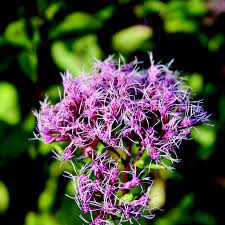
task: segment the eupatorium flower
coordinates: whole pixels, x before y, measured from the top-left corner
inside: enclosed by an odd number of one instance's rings
[[[141,178],[145,170],[141,170],[138,174],[136,166],[129,171],[119,171],[117,162],[111,158],[107,157],[107,152],[98,155],[93,159],[92,163],[84,165],[79,172],[74,175],[66,172],[66,175],[73,180],[73,184],[75,195],[71,197],[75,200],[80,209],[85,213],[91,213],[91,220],[90,224],[103,224],[110,223],[110,221],[116,220],[120,223],[129,221],[132,224],[132,220],[136,220],[142,217],[149,218],[153,217],[149,206],[150,198],[149,193],[152,182],[149,177]]]
[[[140,70],[138,66],[139,62],[136,60],[128,64],[117,62],[110,57],[104,61],[97,61],[94,65],[92,75],[83,74],[75,78],[68,71],[62,75],[64,90],[64,95],[56,105],[52,105],[47,98],[42,102],[40,111],[35,113],[37,120],[37,131],[36,138],[46,143],[57,142],[66,142],[67,146],[63,153],[54,152],[56,158],[62,161],[71,160],[76,174],[66,173],[68,177],[72,179],[75,193],[72,197],[84,213],[90,213],[92,225],[99,224],[109,224],[116,219],[120,224],[127,221],[137,220],[141,217],[152,218],[151,210],[149,206],[150,198],[149,193],[152,183],[149,177],[149,171],[142,170],[145,166],[151,168],[152,162],[163,165],[169,169],[173,168],[168,163],[178,162],[177,151],[182,141],[187,139],[193,127],[208,120],[209,115],[203,110],[202,101],[192,101],[190,95],[190,88],[184,85],[176,72],[172,71],[169,65],[155,64],[150,54],[151,66],[146,70]],[[77,148],[83,154],[78,158],[90,157],[93,162],[85,164],[77,173],[74,163]],[[119,162],[110,157],[112,153],[118,155]],[[104,146],[101,150],[99,154],[99,145]],[[142,164],[138,164],[138,160],[142,160]]]
[[[59,103],[55,105],[51,105],[48,99],[41,103],[41,107],[40,111],[35,113],[38,120],[37,130],[38,130],[37,138],[46,143],[61,141],[69,141],[69,145],[62,159],[70,159],[72,153],[77,147],[85,149],[90,147],[94,150],[97,143],[103,143],[105,147],[118,148],[130,155],[126,147],[135,143],[139,148],[141,154],[146,151],[151,161],[164,164],[163,158],[166,158],[173,162],[177,161],[176,152],[182,141],[186,139],[191,132],[192,127],[208,120],[208,114],[203,110],[202,101],[192,101],[190,98],[190,88],[183,85],[176,72],[174,72],[167,66],[159,64],[155,65],[152,59],[150,68],[146,70],[139,70],[137,60],[129,64],[118,64],[110,57],[102,62],[97,62],[94,66],[94,70],[92,75],[84,75],[74,78],[68,71],[62,76],[64,89],[64,96]]]

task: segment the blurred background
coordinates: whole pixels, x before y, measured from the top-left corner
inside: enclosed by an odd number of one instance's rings
[[[52,158],[51,149],[60,148],[55,144],[47,145],[31,139],[35,128],[35,119],[31,112],[39,107],[39,101],[43,99],[46,93],[54,103],[58,100],[58,89],[61,85],[60,72],[64,72],[67,68],[76,76],[83,70],[88,71],[93,63],[93,58],[104,59],[110,54],[117,56],[120,52],[128,61],[133,60],[136,55],[146,69],[149,65],[148,51],[152,51],[156,62],[168,63],[171,59],[175,60],[171,68],[181,71],[186,83],[192,87],[194,92],[193,99],[205,99],[205,108],[212,114],[211,119],[215,127],[203,126],[198,127],[201,136],[194,131],[192,135],[196,140],[184,143],[178,152],[182,162],[177,165],[177,170],[173,173],[163,170],[152,172],[156,180],[152,193],[158,195],[153,199],[153,203],[163,210],[156,211],[156,217],[150,221],[142,221],[142,224],[167,225],[195,224],[200,225],[217,225],[224,224],[225,176],[224,170],[225,128],[225,0],[219,0],[120,0],[116,1],[110,0],[55,0],[13,0],[7,0],[2,3],[0,9],[0,158],[0,225],[65,225],[82,224],[79,218],[79,211],[73,201],[65,196],[65,193],[73,193],[67,179],[61,176],[66,165],[60,167],[58,162]]]

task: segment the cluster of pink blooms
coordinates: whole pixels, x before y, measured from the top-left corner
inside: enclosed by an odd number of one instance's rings
[[[127,159],[135,158],[133,162],[137,162],[145,152],[148,156],[150,163],[162,164],[170,169],[165,160],[166,159],[173,163],[178,161],[176,153],[182,141],[188,139],[192,127],[208,120],[209,115],[203,110],[202,101],[191,101],[190,96],[190,88],[183,85],[182,81],[178,78],[177,73],[170,70],[169,65],[154,64],[151,57],[151,66],[146,70],[139,70],[137,59],[129,64],[117,62],[110,57],[104,61],[97,61],[94,65],[92,75],[83,74],[74,78],[68,71],[62,76],[64,89],[63,98],[55,105],[51,105],[47,99],[41,103],[41,108],[39,112],[34,112],[38,120],[36,137],[45,143],[67,141],[68,145],[62,155],[55,153],[60,160],[72,160],[77,147],[82,150],[84,156],[93,158],[93,164],[84,167],[82,171],[83,175],[72,176],[77,197],[77,201],[83,212],[89,212],[94,210],[103,212],[96,218],[103,221],[120,216],[120,221],[132,218],[137,218],[141,215],[148,204],[145,194],[140,194],[144,197],[129,203],[121,202],[115,193],[124,187],[119,179],[120,174],[115,164],[109,168],[111,161],[100,167],[101,157],[96,161],[97,145],[102,143],[107,151],[118,149],[127,154]],[[136,156],[131,155],[131,146],[135,143],[139,151]],[[106,174],[110,177],[115,170],[115,183],[105,178]],[[110,201],[105,197],[108,193],[111,197]],[[128,172],[132,169],[134,163],[129,166]],[[90,178],[93,172],[96,179]],[[130,217],[125,213],[128,209]],[[98,224],[94,219],[92,224]],[[140,203],[144,205],[134,205]]]
[[[120,223],[129,221],[132,225],[132,220],[138,220],[141,216],[147,218],[152,218],[151,209],[148,205],[150,201],[149,192],[152,182],[149,177],[141,178],[141,177],[145,170],[142,170],[138,175],[136,166],[130,171],[119,172],[118,165],[112,158],[109,158],[106,152],[102,154],[98,154],[92,163],[84,165],[78,174],[74,175],[67,172],[66,175],[73,180],[73,184],[75,192],[75,197],[72,197],[77,203],[80,209],[85,213],[91,213],[91,225],[103,224],[110,223],[110,221],[116,220]],[[127,201],[120,197],[122,193],[131,194],[134,199],[133,194],[128,192],[134,188],[138,189],[135,192],[137,199],[129,201]],[[124,181],[124,172],[126,176]],[[144,186],[148,186],[147,190]]]

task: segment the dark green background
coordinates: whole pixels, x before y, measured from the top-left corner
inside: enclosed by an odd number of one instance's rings
[[[205,106],[210,113],[214,127],[202,126],[198,128],[202,136],[193,131],[194,141],[184,143],[178,152],[182,162],[177,165],[177,170],[173,173],[164,171],[154,172],[156,187],[162,211],[156,211],[156,217],[150,221],[142,221],[143,224],[166,225],[196,224],[207,225],[217,225],[224,224],[224,193],[225,187],[224,160],[225,91],[225,8],[222,4],[223,0],[166,0],[162,1],[154,0],[145,1],[141,0],[132,1],[82,0],[49,1],[45,0],[8,0],[1,3],[0,10],[0,151],[0,225],[63,225],[82,224],[79,219],[79,211],[72,200],[63,195],[72,191],[67,179],[61,176],[66,164],[59,168],[59,163],[52,158],[51,148],[60,148],[54,144],[47,146],[37,141],[30,140],[35,126],[35,119],[31,112],[39,107],[39,101],[43,99],[46,93],[54,103],[58,98],[58,89],[61,85],[60,72],[64,72],[68,67],[75,77],[82,70],[89,71],[94,58],[103,59],[112,53],[117,57],[120,52],[128,61],[133,60],[136,55],[143,63],[143,67],[147,68],[149,64],[148,52],[152,51],[156,62],[168,63],[171,59],[175,59],[172,68],[181,71],[186,83],[193,88],[193,99],[205,99]]]

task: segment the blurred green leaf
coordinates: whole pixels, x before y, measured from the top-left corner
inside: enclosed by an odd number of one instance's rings
[[[68,171],[70,170],[71,166],[70,162],[66,161],[62,163],[58,160],[54,160],[56,161],[52,162],[49,168],[49,172],[52,178],[53,177],[59,177],[63,172],[67,170]]]
[[[30,39],[27,33],[26,28],[26,24],[24,19],[20,19],[20,20],[12,22],[8,25],[5,31],[4,36],[8,42],[14,45],[27,48],[31,48],[32,46],[31,40]]]
[[[56,13],[62,8],[63,4],[63,2],[56,2],[52,3],[47,9],[46,8],[45,15],[48,20],[53,20],[55,16]]]
[[[188,78],[188,82],[190,86],[193,90],[195,92],[200,93],[202,91],[203,87],[203,77],[202,75],[198,73],[195,73],[191,75]]]
[[[63,225],[67,224],[70,225],[70,224],[83,225],[84,223],[79,216],[81,213],[80,209],[79,209],[74,200],[65,196],[63,196],[60,205],[61,206],[59,210],[58,210],[56,215],[57,221],[58,221]],[[84,218],[86,217],[83,214]]]
[[[39,142],[39,145],[38,150],[41,155],[47,155],[51,152],[52,148],[53,147],[49,144],[44,144],[43,142]]]
[[[49,179],[46,184],[45,190],[40,194],[38,201],[38,206],[39,210],[43,212],[45,211],[49,211],[53,206],[55,199],[55,197],[57,189],[57,180],[55,179]]]
[[[105,21],[111,18],[112,17],[115,10],[115,6],[110,4],[111,5],[109,5],[104,8],[99,10],[96,14],[96,15],[100,20]]]
[[[208,47],[210,51],[215,52],[219,50],[219,49],[222,45],[223,44],[224,44],[225,39],[224,34],[219,33],[221,34],[216,34],[214,37],[209,40]]]
[[[34,212],[30,212],[26,215],[25,220],[25,224],[23,225],[61,225],[53,215],[46,213],[38,214]]]
[[[30,113],[25,119],[22,124],[22,126],[23,130],[27,132],[28,133],[32,133],[32,132],[35,128],[35,118],[33,114],[34,113]]]
[[[196,223],[206,225],[215,225],[216,223],[214,216],[213,216],[209,213],[202,211],[197,211],[193,216],[193,221]]]
[[[189,193],[185,195],[181,200],[179,205],[179,209],[184,210],[188,210],[193,206],[194,202],[194,197],[193,193]]]
[[[10,199],[9,197],[9,193],[7,188],[5,184],[1,181],[0,182],[0,214],[1,214],[5,213],[9,206]]]
[[[190,14],[188,15],[197,16],[202,16],[206,14],[208,9],[207,2],[204,0],[189,0],[187,1],[186,2],[186,7],[188,7],[184,9]]]
[[[136,6],[135,11],[136,15],[139,17],[143,17],[153,12],[156,13],[164,14],[162,13],[164,13],[167,6],[166,4],[160,1],[156,0],[151,0],[149,1],[143,1],[143,4]]]
[[[0,120],[1,120],[11,125],[13,125],[17,124],[20,120],[20,112],[18,98],[18,94],[16,89],[12,84],[5,82],[0,82],[0,100],[1,104],[0,111]]]
[[[102,55],[102,51],[98,45],[96,36],[92,34],[84,36],[82,38],[70,41],[65,42],[63,41],[57,41],[53,43],[51,51],[55,64],[64,71],[67,69],[71,72],[74,76],[79,74],[83,70],[87,72],[90,70],[95,58],[99,59]]]
[[[189,215],[189,212],[193,205],[194,201],[194,197],[192,193],[189,193],[182,198],[178,204],[178,205],[173,208],[164,215],[156,220],[155,220],[154,224],[157,225],[172,225],[187,224],[191,224],[192,218],[193,217]]]
[[[19,63],[19,64],[21,68],[27,77],[31,79],[34,83],[37,79],[37,73],[38,61],[36,52],[32,51],[22,51],[18,57]]]
[[[216,140],[216,132],[215,127],[201,125],[197,127],[198,133],[194,128],[191,135],[196,141],[197,142],[201,145],[205,147],[209,147],[213,146]]]
[[[155,179],[155,180],[152,187],[151,186],[150,195],[151,200],[150,202],[150,206],[154,208],[162,208],[164,205],[166,200],[166,196],[165,181],[161,179],[157,178],[159,179]]]
[[[179,33],[177,32],[186,33],[193,33],[197,31],[198,30],[198,26],[194,20],[189,20],[183,17],[178,16],[181,14],[177,14],[179,15],[173,15],[173,16],[166,19],[164,25],[166,32],[171,33]]]
[[[102,22],[98,19],[90,14],[89,14],[85,12],[75,12],[71,14],[66,16],[62,22],[52,28],[49,33],[49,37],[51,38],[55,38],[65,34],[66,33],[73,32],[90,31],[98,29],[102,26]]]
[[[63,87],[60,85],[51,85],[51,87],[50,85],[46,91],[46,94],[49,98],[52,104],[56,104],[59,100],[61,95],[62,98],[64,92],[63,91]]]
[[[133,52],[138,49],[140,49],[145,42],[151,38],[152,34],[152,30],[150,27],[142,25],[136,25],[122,30],[114,34],[112,38],[112,44],[114,49],[120,52],[125,54]]]

